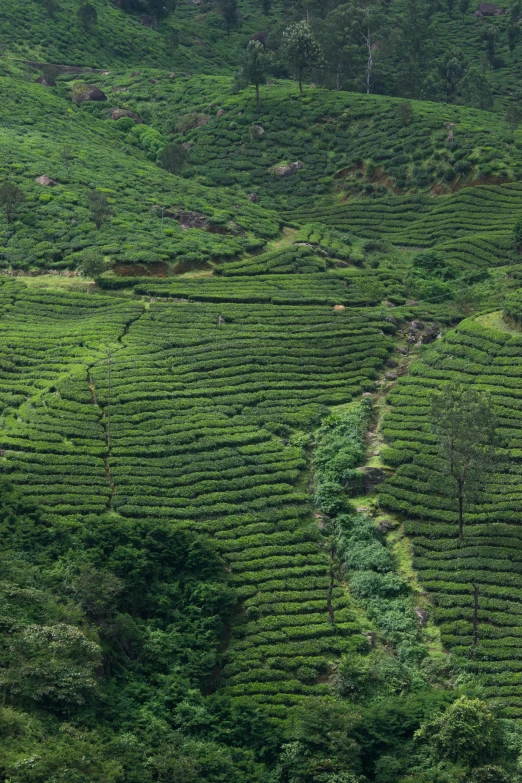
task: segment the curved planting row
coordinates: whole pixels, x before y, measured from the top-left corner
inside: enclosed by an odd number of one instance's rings
[[[520,651],[522,624],[520,601],[522,594],[522,415],[520,408],[522,397],[522,335],[487,328],[474,321],[465,321],[411,368],[410,375],[402,379],[387,398],[393,406],[385,421],[385,436],[391,444],[385,459],[398,467],[394,476],[383,484],[380,502],[405,516],[405,529],[413,537],[415,566],[425,587],[435,598],[443,642],[465,661],[470,670],[480,675],[488,696],[496,701],[506,716],[522,717],[522,655]],[[456,501],[441,492],[429,479],[440,469],[430,422],[430,393],[454,378],[490,394],[494,411],[498,418],[502,447],[498,450],[496,467],[488,478],[487,485],[474,504],[466,508],[463,546],[458,546]],[[473,648],[474,584],[479,588],[478,631],[479,645]]]
[[[372,387],[391,348],[395,328],[381,311],[364,308],[336,311],[331,307],[177,303],[143,303],[96,295],[35,293],[18,284],[0,287],[1,325],[0,390],[4,405],[0,445],[3,468],[48,512],[81,520],[81,514],[109,512],[140,519],[164,518],[179,526],[211,534],[218,543],[243,606],[232,628],[223,675],[233,696],[252,695],[269,706],[274,718],[308,695],[328,692],[323,676],[334,659],[363,640],[343,589],[333,584],[329,551],[313,517],[302,469],[306,467],[305,438],[292,434],[316,426],[328,406],[346,402]]]
[[[349,231],[364,237],[383,238],[398,244],[417,246],[432,246],[440,242],[482,232],[509,232],[520,214],[520,197],[522,186],[519,182],[500,186],[482,186],[463,189],[449,196],[431,197],[425,195],[400,197],[396,196],[372,200],[364,199],[353,200],[340,205],[310,209],[301,209],[291,214],[291,218],[302,222],[313,219],[342,231]]]
[[[330,662],[351,644],[350,638],[358,627],[347,608],[342,589],[335,589],[330,596],[336,622],[331,622],[329,613],[330,565],[318,528],[311,516],[306,486],[295,486],[306,463],[303,447],[291,437],[291,427],[306,428],[318,422],[327,405],[344,402],[371,387],[391,344],[380,327],[390,327],[375,312],[335,312],[331,308],[177,304],[156,303],[131,328],[124,340],[125,348],[114,356],[111,375],[111,446],[110,471],[115,487],[113,507],[118,513],[136,517],[165,517],[183,526],[211,534],[217,540],[230,570],[230,578],[243,602],[243,611],[234,624],[224,674],[234,695],[253,695],[270,706],[274,717],[310,693],[321,694],[328,688],[318,681]],[[104,407],[107,402],[107,372],[101,364],[93,372],[98,398]]]
[[[0,402],[3,426],[0,431],[0,463],[15,483],[23,486],[25,495],[38,501],[43,509],[59,513],[100,512],[105,511],[110,493],[103,461],[106,449],[99,409],[93,406],[88,384],[88,366],[106,353],[107,346],[115,344],[129,322],[143,309],[140,304],[118,301],[113,298],[74,294],[32,292],[16,282],[0,285],[0,300],[9,298],[0,322]]]
[[[98,283],[108,291],[132,287],[135,294],[196,302],[233,303],[279,305],[328,305],[363,306],[378,303],[387,298],[397,304],[404,304],[405,300],[404,268],[396,268],[389,261],[382,268],[370,269],[360,269],[349,267],[318,271],[322,260],[314,257],[315,274],[302,267],[310,265],[308,256],[297,256],[294,248],[291,261],[285,262],[286,270],[280,269],[264,275],[263,264],[271,262],[276,254],[271,253],[224,267],[221,276],[159,280],[147,278],[130,278],[104,277]],[[230,267],[239,267],[239,273],[228,274]]]

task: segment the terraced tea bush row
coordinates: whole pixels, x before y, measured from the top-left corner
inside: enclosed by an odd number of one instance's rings
[[[236,262],[229,262],[225,265],[215,267],[215,273],[225,276],[259,275],[288,274],[296,273],[303,274],[311,274],[325,271],[327,266],[325,259],[318,256],[311,247],[289,247],[284,249],[252,257]]]
[[[290,213],[291,219],[302,222],[313,218],[340,231],[347,231],[369,238],[384,238],[398,245],[431,247],[449,240],[460,240],[469,236],[472,242],[479,240],[483,232],[486,243],[493,245],[495,257],[512,258],[512,229],[520,213],[520,196],[522,185],[514,183],[505,185],[467,188],[448,196],[429,197],[425,195],[399,197],[395,196],[370,201],[360,199],[337,205],[314,208],[314,210],[303,208]]]
[[[29,290],[22,284],[4,279],[0,287],[0,300],[5,302],[0,325],[0,403],[4,425],[0,437],[1,463],[16,484],[22,486],[27,497],[36,500],[45,511],[63,514],[104,512],[111,495],[104,464],[106,448],[100,412],[93,404],[88,382],[88,368],[114,346],[127,325],[143,311],[140,304],[107,297],[67,293],[43,293]]]
[[[513,322],[519,326],[522,322],[522,289],[520,289],[515,292],[507,296],[504,306],[504,317],[506,321]]]
[[[382,485],[381,503],[405,516],[405,529],[413,539],[415,567],[425,588],[430,591],[437,605],[436,615],[441,628],[443,642],[457,654],[470,670],[480,674],[490,696],[506,716],[520,717],[522,713],[520,686],[522,663],[517,648],[522,629],[518,604],[522,587],[521,539],[519,530],[522,501],[520,486],[522,467],[520,401],[522,397],[522,336],[484,327],[469,319],[423,354],[422,360],[413,364],[409,376],[402,378],[387,399],[393,406],[385,421],[384,433],[391,446],[382,457],[397,466],[397,473]],[[501,440],[494,469],[479,496],[467,508],[464,520],[464,539],[462,547],[458,546],[456,501],[442,492],[427,477],[436,475],[441,469],[430,422],[430,394],[446,381],[455,379],[488,393],[499,424],[498,433]],[[472,653],[473,584],[479,586],[479,646]],[[515,296],[511,312],[517,313]]]
[[[229,194],[206,188],[168,173],[157,166],[143,150],[130,143],[122,126],[112,120],[102,123],[85,110],[70,109],[70,101],[36,84],[18,81],[15,99],[11,79],[0,75],[0,116],[4,129],[0,137],[0,179],[9,178],[21,189],[25,197],[10,227],[3,218],[0,222],[0,268],[33,269],[58,269],[76,267],[88,251],[119,263],[145,265],[172,261],[189,266],[236,256],[244,252],[258,249],[279,230],[279,217],[248,200],[245,194]],[[108,199],[110,212],[98,230],[94,224],[89,207],[89,192],[96,189],[104,193]],[[208,229],[183,229],[176,217],[179,210],[207,218]],[[45,187],[35,181],[43,172],[57,184]],[[35,126],[28,132],[27,117]],[[11,162],[16,147],[16,163]],[[162,221],[162,205],[166,213]]]
[[[413,101],[411,122],[404,124],[398,109],[400,100],[378,95],[368,97],[354,93],[327,91],[320,89],[309,90],[301,101],[293,85],[281,83],[262,88],[261,115],[256,115],[253,91],[243,91],[235,95],[224,95],[229,83],[220,76],[208,76],[195,79],[160,80],[150,88],[146,78],[128,80],[115,73],[108,81],[117,89],[126,88],[126,105],[137,113],[148,112],[151,124],[176,141],[192,144],[188,173],[199,176],[205,184],[257,190],[262,204],[271,207],[275,204],[289,210],[308,207],[332,192],[379,197],[390,191],[425,191],[436,183],[445,183],[448,190],[457,183],[479,184],[482,178],[517,179],[522,172],[520,150],[512,143],[507,126],[495,114],[454,106],[439,106],[425,102]],[[201,111],[208,120],[205,124],[179,132],[173,119],[188,111]],[[282,176],[273,173],[279,165],[300,161],[304,166],[292,175]],[[447,122],[455,123],[453,143],[447,143]],[[308,222],[316,222],[318,218],[309,213]],[[261,126],[263,133],[257,132],[253,126]],[[218,108],[225,114],[216,117]]]
[[[266,274],[256,258],[224,265],[220,275],[196,277],[183,277],[163,279],[104,276],[97,283],[106,290],[116,290],[132,288],[136,295],[199,302],[230,302],[280,305],[291,304],[302,305],[343,304],[349,307],[381,303],[386,298],[396,306],[406,303],[405,271],[404,266],[396,266],[393,259],[374,269],[347,267],[321,271],[321,259],[314,260],[314,273],[301,267],[301,273],[294,273],[295,263],[292,269],[282,269],[275,274]]]
[[[303,436],[293,437],[294,428],[307,430],[317,424],[329,405],[344,403],[372,387],[392,345],[394,327],[380,310],[361,308],[335,312],[332,307],[175,303],[142,303],[104,296],[30,291],[20,283],[9,281],[0,287],[0,302],[4,309],[0,389],[8,403],[0,440],[3,468],[47,513],[81,521],[82,515],[112,513],[139,520],[165,519],[183,528],[208,533],[216,539],[244,608],[233,627],[222,676],[229,693],[238,698],[247,693],[268,706],[275,719],[310,694],[325,695],[330,688],[320,681],[334,659],[366,642],[342,588],[331,585],[330,555],[310,511],[310,497],[299,482],[306,460]],[[108,353],[110,348],[110,400]]]

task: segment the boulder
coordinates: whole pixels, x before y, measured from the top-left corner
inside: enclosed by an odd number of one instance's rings
[[[264,128],[260,125],[254,124],[251,128],[251,132],[253,136],[261,137],[265,132]]]
[[[43,175],[35,179],[37,183],[43,186],[48,186],[53,187],[57,185],[56,181],[45,175]]]
[[[334,306],[334,310],[337,311],[343,311],[346,309],[344,305],[337,304],[335,305]]]
[[[398,376],[396,372],[394,371],[389,371],[385,373],[385,377],[387,381],[396,381]]]
[[[249,40],[250,41],[257,41],[263,45],[264,46],[266,45],[267,33],[264,31],[260,31],[252,36]]]
[[[385,534],[389,531],[394,529],[396,527],[396,523],[389,519],[385,518],[380,520],[378,524],[379,531],[383,534]]]
[[[273,167],[270,172],[278,176],[287,176],[291,175],[295,173],[299,170],[303,168],[303,163],[300,161],[296,161],[296,162]]]
[[[73,89],[72,98],[75,102],[80,103],[87,101],[106,101],[107,97],[103,91],[94,85],[88,84],[76,85]]]
[[[432,342],[440,336],[440,328],[437,323],[433,323],[428,325],[421,337],[421,343],[426,344]]]
[[[399,365],[398,364],[397,360],[391,357],[386,361],[386,367],[393,369],[397,367]]]
[[[179,210],[176,215],[176,216],[182,228],[187,229],[191,228],[206,229],[208,225],[208,218],[201,213]]]
[[[155,18],[152,16],[147,14],[143,14],[139,19],[139,23],[144,26],[151,28],[155,28],[157,23]]]
[[[142,120],[133,112],[129,110],[125,109],[114,109],[111,114],[111,120],[118,120],[124,117],[126,117],[134,120],[137,124],[141,124]]]
[[[259,201],[259,197],[257,192],[250,192],[247,197],[250,202],[254,203],[258,203]]]
[[[222,109],[220,109],[216,114],[216,118],[218,118],[218,119],[224,116],[225,115],[225,111]]]
[[[373,467],[365,467],[358,470],[358,472],[362,473],[363,479],[363,493],[368,494],[372,493],[376,487],[386,479],[389,474],[385,469]]]
[[[509,13],[509,10],[494,4],[489,3],[485,2],[478,3],[478,5],[473,15],[477,18],[486,17],[494,17],[504,15]]]
[[[45,86],[51,87],[55,87],[56,85],[56,81],[52,78],[48,76],[46,79],[46,77],[42,75],[36,81],[36,83]]]
[[[428,611],[422,607],[415,607],[414,610],[415,614],[417,615],[419,627],[423,628],[426,624],[428,619]]]

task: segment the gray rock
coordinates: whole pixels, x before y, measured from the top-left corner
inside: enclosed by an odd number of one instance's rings
[[[48,186],[53,187],[57,185],[56,181],[45,175],[43,175],[35,179],[37,183],[43,186]]]
[[[111,119],[116,121],[124,117],[127,117],[134,120],[137,124],[141,124],[142,122],[138,115],[131,111],[126,109],[114,109],[111,114]]]
[[[429,616],[427,610],[421,607],[414,607],[414,611],[418,619],[418,623],[421,628],[425,626],[427,622]]]
[[[494,4],[485,2],[481,2],[473,14],[476,18],[487,17],[494,17],[504,15],[509,13],[509,10]]]
[[[296,162],[280,166],[273,167],[270,171],[277,176],[287,176],[291,175],[295,173],[299,170],[303,168],[303,163],[300,161],[296,161]]]

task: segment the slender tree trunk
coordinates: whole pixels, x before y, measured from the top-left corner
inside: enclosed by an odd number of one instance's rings
[[[459,480],[458,485],[458,493],[459,515],[459,545],[461,546],[463,542],[463,484],[461,480]]]
[[[370,95],[371,77],[371,73],[373,65],[373,59],[371,47],[371,37],[370,30],[368,30],[367,35],[367,47],[368,51],[366,87],[366,93]]]
[[[473,647],[476,647],[478,642],[478,614],[479,604],[478,600],[479,596],[479,589],[477,583],[474,586],[474,601],[473,624]]]
[[[259,85],[257,82],[255,86],[256,88],[256,114],[259,115],[260,109],[259,90]]]
[[[108,393],[107,416],[107,446],[110,450],[110,425],[111,403],[111,354],[109,350],[107,359],[108,379]]]
[[[302,84],[302,73],[300,69],[299,74],[299,87],[300,95],[304,94],[303,93]]]

